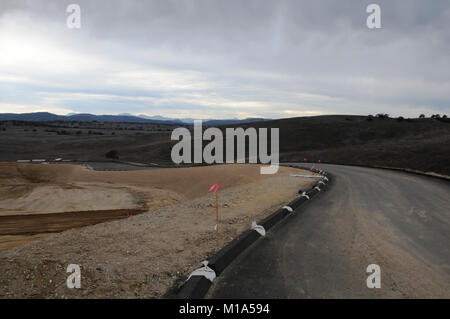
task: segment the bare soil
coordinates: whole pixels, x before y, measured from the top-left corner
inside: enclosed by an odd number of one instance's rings
[[[31,165],[18,165],[22,173],[10,169],[13,173],[9,179],[2,179],[3,187],[26,184],[25,179],[39,181],[30,186],[32,190],[52,183],[63,189],[66,184],[78,186],[83,183],[82,187],[111,185],[113,190],[120,186],[129,194],[133,194],[136,200],[130,209],[141,209],[146,205],[151,208],[139,215],[124,216],[125,210],[109,211],[76,211],[60,213],[49,213],[42,211],[34,214],[6,215],[11,233],[3,236],[3,246],[16,239],[21,245],[0,252],[0,298],[160,298],[177,282],[184,278],[217,250],[214,229],[215,222],[214,195],[206,192],[212,184],[219,183],[219,207],[220,215],[219,230],[220,248],[251,226],[252,221],[260,220],[294,198],[299,189],[308,189],[314,182],[312,178],[292,177],[291,174],[310,174],[297,169],[282,167],[276,175],[260,175],[259,165],[229,165],[129,172],[95,172],[82,167],[67,165]],[[67,271],[68,264],[80,264],[83,286],[79,289],[70,289],[66,287]],[[117,220],[79,228],[74,228],[46,237],[43,231],[59,231],[67,225],[74,225],[82,220],[94,223],[96,218],[117,218]],[[13,195],[19,201],[29,195],[30,189]],[[20,228],[34,240],[27,243],[25,234],[19,232]],[[26,222],[26,218],[32,218],[38,222]],[[3,189],[2,197],[8,195],[7,190]],[[3,168],[0,172],[5,176],[7,169]],[[50,221],[46,227],[44,220]]]

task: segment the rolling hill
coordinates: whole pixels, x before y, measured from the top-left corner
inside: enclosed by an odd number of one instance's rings
[[[97,115],[85,113],[72,113],[65,115],[58,115],[46,112],[36,112],[34,113],[0,113],[0,121],[31,121],[37,122],[54,121],[71,122],[75,121],[82,122],[95,122],[118,123],[139,123],[162,124],[178,124],[180,125],[193,123],[194,119],[192,118],[179,119],[175,118],[169,118],[156,115],[152,116],[141,115],[137,116],[127,113],[116,115]],[[223,120],[212,119],[203,121],[204,125],[221,125],[252,122],[257,121],[265,121],[269,119],[257,118],[249,118],[245,119],[221,119]]]
[[[450,124],[448,119],[398,119],[361,116],[334,115],[330,116],[303,117],[247,123],[227,124],[219,126],[223,130],[228,127],[280,128],[280,162],[301,161],[305,158],[313,162],[333,163],[404,168],[450,175]],[[13,160],[31,158],[52,158],[61,157],[80,160],[106,160],[105,155],[109,150],[117,150],[120,160],[144,163],[158,163],[164,165],[172,165],[170,154],[173,143],[170,139],[171,132],[177,125],[142,123],[79,123],[68,126],[61,122],[51,123],[52,129],[48,129],[48,123],[19,122],[14,124],[10,122],[0,122],[0,160]]]

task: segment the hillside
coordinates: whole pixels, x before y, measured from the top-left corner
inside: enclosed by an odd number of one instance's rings
[[[318,161],[330,163],[385,166],[435,172],[450,175],[450,124],[448,120],[422,119],[401,120],[389,118],[384,119],[374,118],[370,121],[366,116],[321,116],[317,117],[284,119],[262,123],[255,123],[254,127],[280,127],[280,160],[285,162],[292,161],[302,161],[306,158],[310,161]]]
[[[164,124],[175,124],[179,125],[192,124],[195,120],[191,118],[184,118],[180,119],[163,117],[158,115],[152,116],[140,115],[136,116],[131,114],[126,113],[117,115],[97,115],[85,113],[73,113],[65,115],[58,115],[47,112],[36,112],[34,113],[0,113],[0,121],[18,121],[41,122],[50,122],[54,121],[67,122],[95,122],[118,123],[127,123]],[[224,119],[220,120],[214,119],[204,120],[204,125],[227,125],[259,121],[265,121],[268,119],[258,118],[247,118],[245,119]]]
[[[320,116],[316,117],[304,117],[221,126],[222,130],[226,127],[278,127],[280,131],[280,158],[282,162],[307,160],[332,163],[387,166],[433,172],[450,175],[450,124],[447,119],[407,119],[375,118],[371,120],[364,116]],[[170,152],[173,144],[170,140],[170,133],[177,125],[158,125],[146,123],[78,123],[0,122],[0,161],[35,158],[52,158],[61,157],[82,160],[106,160],[105,153],[116,149],[120,160],[144,163],[155,163],[171,165]]]

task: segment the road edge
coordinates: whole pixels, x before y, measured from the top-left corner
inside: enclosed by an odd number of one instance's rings
[[[169,289],[166,295],[172,290],[172,294],[175,295],[174,299],[202,299],[207,293],[214,279],[219,276],[226,268],[230,264],[246,249],[264,235],[261,235],[256,229],[248,229],[242,233],[208,259],[204,266],[193,272],[175,294],[173,292],[174,288]],[[306,192],[301,192],[300,196],[257,223],[257,227],[261,227],[266,232],[290,214],[294,212],[305,202],[311,199],[325,189],[330,184],[329,176],[325,171],[316,169],[311,170],[324,176]],[[290,167],[308,170],[308,168],[293,164],[288,165]],[[208,279],[211,275],[212,273],[212,278]]]

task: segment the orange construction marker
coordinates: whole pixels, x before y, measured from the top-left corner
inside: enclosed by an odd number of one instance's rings
[[[213,190],[214,190],[216,199],[216,207],[215,205],[216,211],[216,228],[215,226],[216,234],[216,246],[218,249],[219,245],[219,236],[218,232],[219,218],[219,213],[218,208],[219,210],[218,197],[218,188],[219,188],[218,184],[215,184],[211,186],[208,192],[210,192]]]

